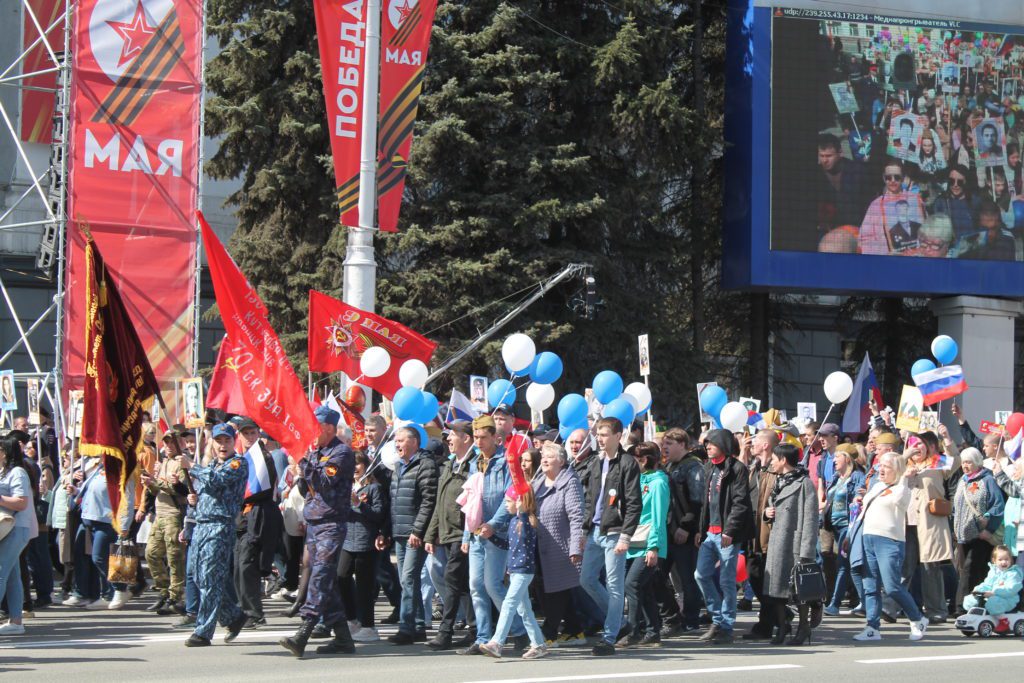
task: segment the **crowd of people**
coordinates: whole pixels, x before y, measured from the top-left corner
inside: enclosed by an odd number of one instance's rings
[[[928,628],[980,607],[996,618],[1019,609],[1024,557],[1021,524],[1024,469],[1008,459],[996,433],[979,439],[957,406],[952,409],[960,429],[910,434],[892,428],[890,411],[875,411],[867,434],[842,434],[836,423],[780,422],[778,411],[768,411],[764,427],[738,433],[707,427],[698,435],[674,426],[645,442],[641,426],[603,417],[561,439],[549,426],[518,434],[510,406],[500,405],[490,414],[449,423],[440,439],[423,440],[419,428],[390,426],[378,413],[365,420],[366,447],[355,450],[340,414],[324,405],[314,411],[321,431],[308,454],[287,454],[249,418],[211,415],[206,429],[191,431],[177,425],[162,435],[151,421],[144,424],[137,486],[129,488],[127,512],[115,520],[101,458],[77,457],[74,442],[60,450],[48,417],[34,430],[21,418],[0,441],[0,591],[7,617],[0,638],[25,634],[25,618],[54,603],[85,610],[116,610],[154,591],[148,611],[169,617],[169,627],[191,630],[188,647],[210,646],[218,623],[225,629],[224,642],[265,625],[268,600],[286,600],[299,628],[279,645],[302,658],[311,639],[324,638],[319,654],[356,654],[357,644],[381,641],[374,608],[382,592],[394,610],[383,621],[398,627],[386,640],[395,646],[502,658],[509,642],[524,659],[538,659],[561,647],[589,645],[594,656],[611,656],[623,649],[659,647],[664,640],[690,635],[711,646],[751,640],[805,646],[825,619],[858,618],[865,622],[855,641],[880,641],[884,625],[906,619],[910,641],[926,637]],[[145,557],[130,577],[110,570],[114,552]],[[755,609],[751,629],[737,635],[737,611]],[[255,486],[249,469],[265,470],[271,486]],[[382,465],[387,447],[399,457],[393,468]]]
[[[814,84],[821,95],[813,100],[831,113],[806,123],[803,149],[810,153],[810,142],[817,136],[817,170],[806,157],[798,161],[802,169],[785,182],[798,183],[802,207],[779,207],[780,226],[773,247],[808,251],[1009,261],[1024,261],[1024,209],[1021,146],[1024,141],[1024,100],[1016,95],[1021,66],[1016,53],[996,51],[965,66],[956,59],[969,48],[951,35],[934,30],[927,49],[880,43],[877,27],[874,39],[851,37],[847,30],[821,34],[820,59],[809,60],[807,68],[818,74]],[[900,59],[907,59],[906,75],[900,75]],[[828,88],[844,93],[833,102]]]

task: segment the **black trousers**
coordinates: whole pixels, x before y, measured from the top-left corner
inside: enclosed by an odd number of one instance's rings
[[[304,536],[292,536],[283,531],[282,540],[283,555],[285,562],[284,589],[294,590],[298,587],[301,564],[304,548]]]
[[[239,604],[243,612],[249,617],[263,617],[260,560],[260,545],[245,535],[238,537],[235,548],[234,582]]]
[[[464,598],[469,595],[469,563],[468,554],[463,553],[461,547],[461,541],[451,543],[446,546],[447,558],[444,575],[443,615],[437,630],[441,636],[452,636],[454,628],[460,606],[464,602]]]
[[[359,552],[352,552],[342,549],[339,558],[338,572],[342,599],[346,615],[359,621],[363,628],[374,628],[374,602],[377,591],[376,578],[378,563],[378,553],[375,549]]]
[[[765,595],[763,590],[764,580],[764,567],[766,558],[766,554],[748,552],[746,559],[749,581],[754,592],[759,601],[759,608],[758,619],[751,632],[767,636],[771,635],[773,625],[776,619],[770,597]]]
[[[572,589],[567,589],[562,591],[550,592],[544,592],[542,596],[545,618],[542,629],[545,640],[557,640],[559,633],[559,629],[563,619],[567,622],[565,632],[575,635],[583,630],[579,625],[578,616],[570,609]]]

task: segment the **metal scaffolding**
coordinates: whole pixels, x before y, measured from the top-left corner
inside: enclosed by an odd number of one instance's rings
[[[5,124],[0,135],[9,135],[20,161],[28,171],[29,185],[0,216],[0,231],[40,226],[42,234],[37,266],[43,273],[56,276],[56,295],[43,311],[26,311],[27,318],[35,321],[26,329],[0,271],[0,294],[17,327],[18,339],[11,348],[0,354],[0,365],[23,346],[35,372],[15,373],[15,380],[42,379],[41,391],[52,407],[58,439],[66,432],[66,422],[61,399],[62,385],[64,270],[67,187],[68,115],[70,71],[70,29],[73,0],[62,0],[56,18],[44,28],[28,0],[19,0],[25,17],[34,27],[39,37],[21,51],[16,58],[0,72],[0,88],[15,88],[20,95],[23,91],[48,92],[54,95],[53,138],[50,149],[48,169],[40,170],[34,167],[29,152],[16,127],[17,112],[9,111],[0,98],[0,116]],[[55,362],[52,368],[42,368],[30,338],[31,334],[50,319],[53,313]],[[41,46],[45,52],[43,67],[27,72],[23,71],[27,58]],[[50,73],[57,74],[57,87],[49,88],[26,84],[27,79]],[[13,221],[14,212],[25,203],[25,210],[34,210],[43,215],[39,220]],[[62,37],[65,49],[59,49],[56,37]],[[40,206],[35,208],[33,198],[38,198]]]

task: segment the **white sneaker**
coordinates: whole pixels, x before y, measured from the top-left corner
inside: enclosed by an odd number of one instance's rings
[[[286,588],[282,588],[275,593],[271,596],[276,599],[283,600],[286,598],[284,597],[290,593]]]
[[[362,629],[361,623],[357,620],[348,620],[347,623],[350,633],[353,634],[357,632]]]
[[[90,610],[104,610],[109,608],[110,603],[106,600],[102,598],[98,598],[98,599],[85,605],[85,609]]]
[[[87,604],[87,600],[81,597],[75,595],[71,595],[71,596],[64,600],[60,603],[65,606],[75,607],[82,606]]]
[[[352,637],[353,641],[362,643],[377,642],[380,640],[380,636],[375,628],[363,627],[352,633]]]
[[[881,641],[881,635],[879,631],[869,626],[867,626],[862,632],[854,636],[854,640],[861,641]]]
[[[923,638],[927,629],[928,623],[927,618],[923,618],[917,621],[911,621],[910,626],[911,630],[909,638],[912,641],[917,641]]]
[[[0,635],[22,635],[26,633],[25,627],[21,624],[16,624],[12,622],[9,622],[0,627]]]
[[[127,603],[129,599],[128,593],[124,591],[115,591],[114,597],[110,602],[107,609],[114,610],[118,610],[123,608]]]

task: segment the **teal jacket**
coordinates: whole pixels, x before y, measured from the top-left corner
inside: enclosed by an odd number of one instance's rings
[[[659,558],[666,558],[668,541],[667,534],[667,521],[669,509],[670,493],[668,476],[661,470],[642,472],[640,476],[640,485],[642,496],[642,509],[638,528],[650,523],[651,528],[645,548],[630,548],[627,552],[627,559],[642,557],[648,550],[657,550]]]

